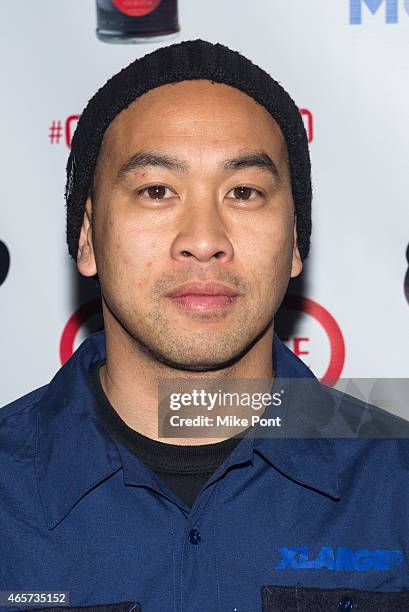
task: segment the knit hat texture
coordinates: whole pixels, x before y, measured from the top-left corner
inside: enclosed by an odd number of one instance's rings
[[[136,99],[151,89],[169,83],[197,79],[205,79],[235,87],[250,96],[265,108],[276,121],[281,129],[287,145],[293,198],[297,220],[298,247],[302,261],[307,257],[310,245],[312,188],[311,183],[311,168],[307,135],[300,112],[293,100],[283,87],[266,72],[239,53],[219,43],[215,44],[198,39],[162,47],[134,61],[112,77],[92,97],[81,115],[72,139],[71,149],[66,168],[67,178],[65,193],[67,213],[67,242],[70,255],[76,261],[85,203],[90,191],[101,145],[105,131],[116,116]]]

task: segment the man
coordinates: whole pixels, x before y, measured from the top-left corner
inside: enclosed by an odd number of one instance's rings
[[[0,411],[0,531],[1,535],[0,590],[22,593],[17,602],[29,609],[32,602],[51,607],[61,599],[23,599],[25,592],[69,592],[69,605],[155,612],[249,612],[280,610],[401,610],[409,608],[408,548],[409,458],[406,438],[363,439],[362,430],[375,437],[407,426],[405,421],[371,409],[320,384],[309,369],[283,345],[274,331],[274,318],[291,278],[299,275],[309,250],[311,187],[307,138],[298,109],[283,87],[239,53],[198,39],[160,49],[136,61],[115,76],[92,98],[78,123],[67,168],[67,236],[69,249],[81,274],[99,279],[105,331],[89,337],[49,383]],[[226,383],[238,379],[286,380],[288,429],[282,437],[272,426],[259,437],[260,429],[243,425],[235,436],[158,436],[158,386],[161,379],[208,382],[215,377]],[[263,415],[275,414],[271,404]]]

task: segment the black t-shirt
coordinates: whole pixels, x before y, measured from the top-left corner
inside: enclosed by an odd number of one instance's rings
[[[241,439],[248,429],[235,436],[216,443],[196,445],[183,445],[163,443],[145,436],[128,426],[121,418],[110,403],[103,389],[99,375],[99,369],[103,362],[93,364],[91,369],[92,379],[103,426],[114,439],[127,448],[148,466],[163,481],[190,507],[199,492],[215,470],[224,462]]]

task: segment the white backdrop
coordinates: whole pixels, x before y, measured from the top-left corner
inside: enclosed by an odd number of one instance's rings
[[[286,341],[322,379],[329,371],[336,377],[409,377],[409,305],[404,291],[409,235],[408,157],[409,152],[409,0],[184,0],[179,0],[180,35],[175,40],[144,44],[116,45],[100,42],[95,35],[96,13],[94,0],[24,0],[2,3],[2,31],[0,60],[2,64],[1,131],[0,304],[1,313],[0,406],[49,381],[61,363],[61,337],[71,332],[75,348],[89,331],[65,325],[75,311],[93,298],[90,287],[79,285],[65,243],[65,211],[64,204],[65,168],[68,152],[66,128],[74,130],[77,116],[96,89],[123,66],[155,48],[181,40],[200,38],[225,44],[249,57],[282,83],[301,109],[309,131],[314,190],[312,248],[303,273],[303,282],[290,285],[287,315],[301,307],[305,310]],[[7,273],[6,248],[10,255],[10,267]],[[66,356],[70,342],[66,341],[62,348]]]

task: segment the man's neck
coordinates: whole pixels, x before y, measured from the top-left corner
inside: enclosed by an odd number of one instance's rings
[[[260,338],[242,358],[234,363],[216,370],[202,371],[191,371],[167,365],[159,361],[126,332],[117,322],[112,325],[105,321],[106,343],[106,362],[100,369],[100,378],[103,389],[110,402],[123,421],[131,428],[152,439],[173,444],[196,445],[218,442],[226,438],[197,437],[193,438],[158,438],[158,380],[162,378],[171,379],[200,379],[204,382],[211,378],[230,379],[261,379],[273,381],[272,347],[273,335],[273,326]]]

